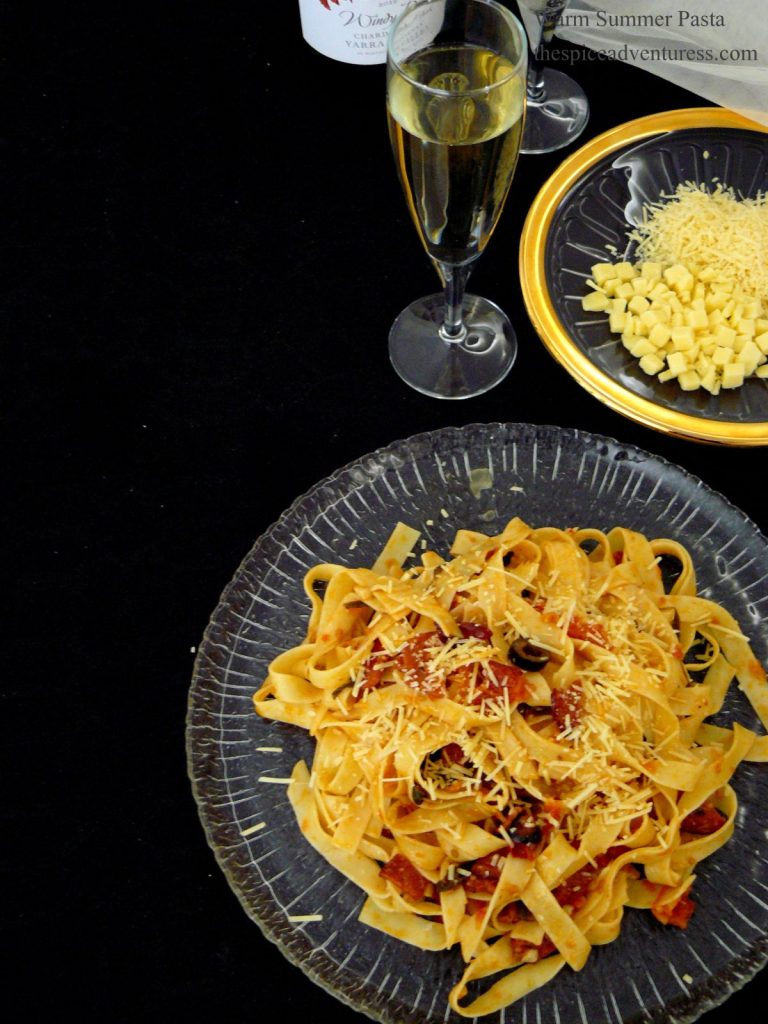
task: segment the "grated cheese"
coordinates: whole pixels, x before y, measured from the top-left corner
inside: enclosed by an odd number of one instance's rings
[[[733,189],[718,184],[713,192],[704,186],[688,182],[679,185],[672,195],[665,195],[660,202],[645,207],[643,223],[630,234],[629,238],[638,242],[637,259],[672,264],[682,263],[691,268],[711,268],[718,280],[728,281],[748,294],[768,301],[768,195],[762,191],[753,199],[739,199]]]
[[[266,822],[260,822],[241,831],[241,836],[246,837],[251,835],[265,828],[266,826]]]

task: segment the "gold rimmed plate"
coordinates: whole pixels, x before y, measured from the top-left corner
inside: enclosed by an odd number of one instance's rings
[[[581,303],[593,263],[633,257],[628,234],[639,221],[644,204],[654,202],[686,180],[707,184],[722,182],[748,198],[768,189],[768,128],[721,107],[685,109],[652,115],[623,124],[591,140],[563,163],[541,189],[529,211],[520,243],[520,272],[524,298],[530,318],[548,350],[584,388],[614,410],[639,423],[668,434],[694,440],[727,445],[755,446],[768,444],[768,383],[753,377],[740,388],[712,396],[703,390],[683,392],[674,380],[663,384],[645,373],[608,328],[606,314],[584,313]]]

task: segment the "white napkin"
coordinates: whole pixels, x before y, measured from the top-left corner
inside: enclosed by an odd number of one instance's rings
[[[566,9],[556,34],[561,38],[613,56],[628,63],[645,69],[717,104],[737,111],[754,120],[768,124],[768,4],[763,0],[682,0],[675,6],[664,0],[573,0]],[[521,0],[521,14],[530,32],[536,19],[524,9],[525,0]],[[576,67],[568,71],[578,78]]]

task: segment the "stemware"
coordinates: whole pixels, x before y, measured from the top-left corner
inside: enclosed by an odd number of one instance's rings
[[[527,109],[525,128],[521,148],[523,154],[542,154],[562,148],[577,138],[585,128],[589,117],[589,105],[585,92],[577,82],[563,72],[544,66],[536,55],[541,44],[550,42],[568,4],[568,0],[517,0],[527,27],[529,19],[525,18],[524,10],[531,13],[537,22],[529,32],[531,51],[529,58],[526,89]]]
[[[469,273],[488,243],[503,208],[516,167],[523,128],[527,44],[523,27],[513,14],[494,0],[422,0],[408,7],[394,23],[389,36],[387,70],[387,106],[390,137],[401,184],[419,236],[440,277],[444,291],[412,302],[396,319],[389,336],[390,359],[399,376],[418,391],[437,398],[467,398],[487,391],[505,376],[514,362],[518,345],[509,318],[492,301],[464,292]]]

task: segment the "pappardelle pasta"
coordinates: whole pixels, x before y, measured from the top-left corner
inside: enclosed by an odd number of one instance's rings
[[[259,715],[306,728],[317,739],[312,769],[298,762],[287,790],[302,833],[321,855],[366,892],[360,921],[426,950],[459,947],[466,967],[450,994],[450,1006],[467,1018],[493,1013],[549,981],[565,965],[580,971],[594,946],[617,939],[625,907],[644,908],[662,923],[685,928],[696,905],[691,896],[697,864],[722,846],[732,834],[738,802],[729,781],[741,760],[768,760],[768,738],[735,724],[729,729],[705,721],[720,709],[734,678],[768,729],[767,679],[735,620],[721,606],[698,596],[692,558],[681,544],[620,528],[610,530],[533,528],[515,517],[497,537],[459,529],[447,559],[425,550],[417,567],[402,568],[419,535],[400,523],[372,569],[318,564],[304,578],[311,611],[306,642],[277,656],[254,700]],[[677,577],[666,589],[661,568],[666,561]]]

